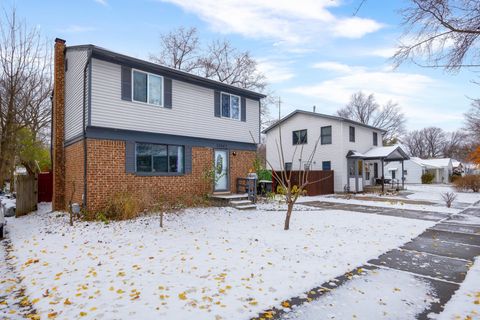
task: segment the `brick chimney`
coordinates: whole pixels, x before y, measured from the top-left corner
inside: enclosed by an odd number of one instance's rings
[[[53,187],[52,210],[65,210],[65,160],[64,137],[65,131],[64,127],[65,111],[65,59],[64,55],[65,49],[65,40],[57,38],[55,39],[54,54],[54,84],[53,88],[54,92],[53,99],[52,122],[52,156],[53,178]]]

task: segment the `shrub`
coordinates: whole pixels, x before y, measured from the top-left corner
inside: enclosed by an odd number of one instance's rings
[[[451,192],[447,192],[442,194],[442,199],[444,200],[447,207],[450,208],[452,204],[455,200],[457,197],[457,195],[455,193]]]
[[[256,171],[258,178],[258,180],[263,180],[272,181],[272,172],[270,170],[264,169],[259,169]]]
[[[118,193],[109,199],[108,203],[104,211],[104,215],[106,219],[111,220],[122,220],[131,219],[137,217],[142,210],[143,205],[145,208],[145,204],[142,205],[140,199],[131,193]]]
[[[457,178],[454,182],[455,187],[459,190],[467,191],[470,190],[474,192],[479,192],[480,190],[480,175],[465,175],[467,176]]]
[[[427,172],[423,174],[422,174],[421,178],[422,184],[430,184],[432,183],[434,179],[434,175],[428,172]]]

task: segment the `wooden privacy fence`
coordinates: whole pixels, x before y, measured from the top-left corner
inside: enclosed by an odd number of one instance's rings
[[[16,178],[16,210],[15,212],[17,217],[24,215],[28,213],[37,209],[37,176],[27,175],[18,175]]]
[[[334,193],[334,170],[323,170],[321,171],[309,171],[308,176],[308,181],[311,182],[305,189],[307,191],[307,195],[311,196],[320,195],[330,194]],[[292,185],[299,185],[299,177],[300,171],[292,171],[291,179]],[[273,191],[276,192],[278,183],[273,177]],[[276,174],[280,177],[282,176],[281,171],[276,171]]]

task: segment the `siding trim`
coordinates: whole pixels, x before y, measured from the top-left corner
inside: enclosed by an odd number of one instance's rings
[[[127,130],[92,126],[88,126],[86,132],[86,138],[113,140],[135,141],[149,143],[170,144],[185,145],[203,147],[207,147],[219,149],[231,149],[255,151],[257,147],[255,143],[250,143],[202,138],[154,133],[148,132]]]

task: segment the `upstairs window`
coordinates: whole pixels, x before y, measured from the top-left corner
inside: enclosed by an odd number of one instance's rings
[[[292,131],[292,137],[293,145],[307,144],[307,130],[306,129],[302,130]]]
[[[136,146],[136,172],[156,173],[158,172],[167,173],[184,173],[184,146],[166,145],[154,144],[138,143]]]
[[[327,171],[331,170],[331,161],[322,161],[322,169],[323,171]]]
[[[225,118],[229,118],[237,120],[241,119],[240,118],[240,98],[239,96],[223,93],[221,93],[221,116]]]
[[[323,145],[328,144],[332,144],[332,127],[330,126],[324,126],[326,127],[321,127],[321,144]]]
[[[373,132],[373,145],[376,146],[378,145],[378,134],[375,132]]]
[[[136,70],[133,70],[133,101],[151,104],[152,105],[163,106],[163,77],[156,75]]]
[[[355,142],[355,127],[351,126],[349,128],[349,141],[351,142]]]

